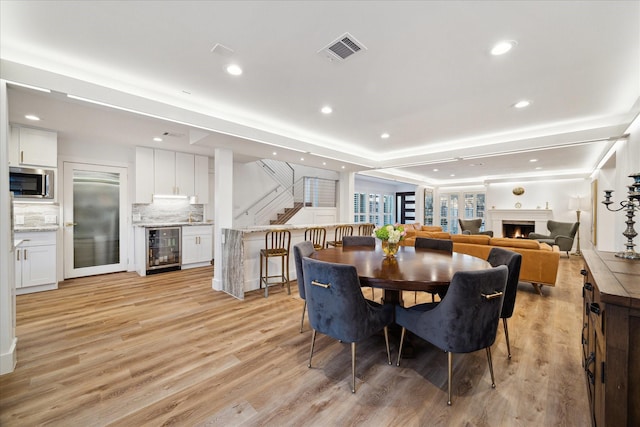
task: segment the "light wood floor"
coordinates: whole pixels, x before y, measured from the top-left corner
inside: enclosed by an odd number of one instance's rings
[[[493,349],[497,388],[492,390],[484,351],[454,357],[454,406],[446,406],[446,354],[426,343],[416,343],[416,358],[403,360],[400,367],[387,365],[382,334],[358,345],[356,394],[350,392],[350,346],[318,335],[312,369],[307,368],[311,331],[298,332],[302,303],[294,291],[290,297],[282,288],[273,287],[267,300],[256,290],[243,302],[211,290],[211,267],[139,278],[135,273],[121,273],[64,281],[58,290],[17,297],[18,364],[15,372],[0,377],[0,426],[200,425],[243,426],[338,426],[355,425],[378,426],[589,426],[587,395],[580,355],[581,317],[581,258],[562,259],[556,288],[544,287],[544,296],[538,296],[530,285],[520,285],[514,317],[509,321],[513,358],[508,361],[502,328]],[[392,357],[395,363],[398,341],[392,340]],[[413,292],[405,298],[413,302]]]

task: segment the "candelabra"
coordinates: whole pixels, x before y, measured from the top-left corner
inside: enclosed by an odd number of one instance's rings
[[[627,220],[626,222],[627,226],[626,230],[622,233],[627,239],[626,250],[615,254],[616,257],[628,259],[640,260],[640,253],[635,253],[633,239],[638,235],[633,226],[635,223],[633,219],[636,210],[640,210],[640,172],[628,176],[634,179],[634,183],[628,187],[628,192],[627,201],[620,202],[621,207],[618,209],[611,209],[610,205],[614,203],[611,199],[613,190],[604,190],[605,196],[605,200],[601,203],[605,204],[608,210],[615,212],[625,209]]]

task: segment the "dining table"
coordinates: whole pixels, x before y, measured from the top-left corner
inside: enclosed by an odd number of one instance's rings
[[[316,251],[311,258],[327,262],[352,265],[356,268],[362,286],[384,289],[383,302],[404,305],[402,297],[402,291],[424,291],[432,293],[445,293],[454,274],[459,271],[485,270],[492,267],[486,260],[465,254],[428,249],[416,248],[412,246],[400,246],[394,257],[386,257],[379,242],[375,247],[356,246],[340,247],[333,247]]]

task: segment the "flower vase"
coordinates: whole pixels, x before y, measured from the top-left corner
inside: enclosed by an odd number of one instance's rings
[[[390,242],[387,240],[382,240],[382,249],[384,253],[387,258],[394,258],[396,253],[398,252],[399,244],[398,242]]]

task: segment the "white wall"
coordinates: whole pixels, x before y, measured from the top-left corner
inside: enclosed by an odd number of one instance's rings
[[[591,195],[590,179],[568,179],[566,180],[531,181],[522,181],[506,183],[496,183],[488,184],[486,195],[486,209],[514,209],[517,202],[521,203],[521,209],[544,209],[548,206],[552,211],[554,220],[564,222],[576,222],[576,210],[569,209],[569,201],[571,197],[581,196],[590,201]],[[579,234],[581,249],[591,249],[591,203],[588,207],[581,211]],[[513,187],[521,187],[525,190],[524,194],[517,196],[512,193]],[[545,231],[537,231],[543,233]]]

